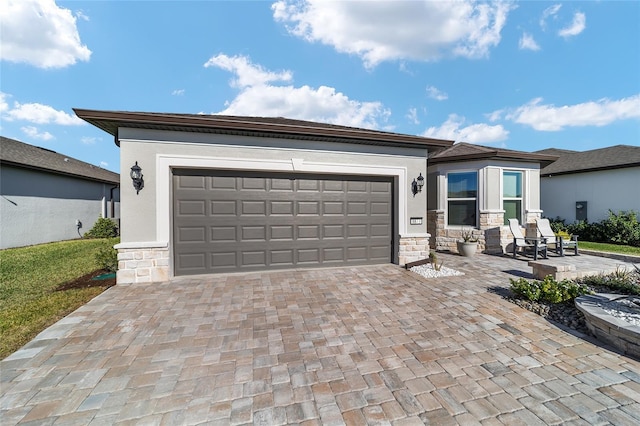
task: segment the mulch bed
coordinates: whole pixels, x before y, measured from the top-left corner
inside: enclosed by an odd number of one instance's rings
[[[98,280],[93,280],[94,277],[105,274],[110,273],[105,270],[97,270],[78,278],[68,282],[62,284],[55,289],[55,291],[63,291],[73,289],[77,289],[93,287],[105,287],[105,289],[115,285],[116,281],[115,277],[106,279]]]

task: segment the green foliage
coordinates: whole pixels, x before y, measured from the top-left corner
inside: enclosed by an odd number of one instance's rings
[[[543,281],[529,281],[523,278],[516,280],[510,278],[511,286],[511,291],[517,296],[532,301],[537,301],[553,303],[561,303],[571,301],[577,297],[584,294],[590,294],[591,292],[586,285],[580,284],[569,280],[557,281],[550,276],[546,276]]]
[[[578,235],[581,241],[586,241],[627,245],[636,247],[640,247],[640,223],[638,219],[638,213],[634,211],[621,211],[617,213],[610,210],[608,218],[596,223],[589,223],[585,221],[581,221],[574,224],[565,225],[563,219],[557,218],[550,222],[554,232],[565,231],[571,234]]]
[[[604,288],[606,292],[633,295],[640,295],[640,279],[639,270],[634,274],[625,270],[618,269],[613,274],[602,274],[591,276],[586,276],[581,279],[581,283],[594,287]]]
[[[106,218],[100,217],[95,223],[91,230],[90,230],[84,234],[84,238],[112,238],[117,237],[118,233],[118,229],[116,224],[113,220]]]
[[[109,272],[116,272],[118,268],[117,250],[112,247],[117,241],[117,239],[110,239],[96,252],[95,257],[96,262],[99,267]]]

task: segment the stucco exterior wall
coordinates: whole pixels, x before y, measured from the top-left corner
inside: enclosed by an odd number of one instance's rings
[[[411,190],[411,183],[419,174],[426,175],[427,149],[403,148],[272,138],[120,128],[119,133],[122,172],[125,177],[135,162],[141,167],[144,178],[144,188],[137,195],[128,177],[123,178],[122,192],[121,250],[129,250],[144,245],[151,246],[159,250],[171,250],[171,168],[197,168],[210,169],[280,171],[287,172],[390,176],[394,179],[397,223],[395,225],[397,261],[402,262],[399,256],[410,259],[428,252],[426,224],[426,188],[414,196]],[[422,224],[410,225],[410,217],[422,217]],[[415,252],[408,256],[400,253]]]
[[[541,204],[545,217],[554,218],[559,217],[572,224],[576,219],[576,202],[587,201],[587,218],[589,222],[598,222],[607,218],[609,209],[615,212],[634,210],[640,213],[640,167],[616,169],[574,174],[563,175],[541,178]]]
[[[0,248],[18,247],[57,241],[79,238],[92,227],[99,217],[110,217],[111,209],[109,201],[112,185],[108,184],[11,166],[3,165],[0,169],[0,215],[1,221]],[[115,205],[115,217],[119,218],[119,192],[116,188],[114,195],[117,201]]]

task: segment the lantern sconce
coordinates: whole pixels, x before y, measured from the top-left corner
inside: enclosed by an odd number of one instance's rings
[[[131,167],[130,176],[132,180],[133,186],[136,191],[137,195],[141,189],[142,190],[144,186],[144,182],[143,177],[142,170],[136,161],[134,166]]]
[[[421,173],[420,173],[418,177],[412,181],[412,192],[414,196],[418,193],[421,192],[424,185],[424,178]]]

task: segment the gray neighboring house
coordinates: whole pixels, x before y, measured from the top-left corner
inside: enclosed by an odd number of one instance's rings
[[[4,137],[0,137],[0,248],[10,248],[78,238],[91,228],[99,217],[119,219],[119,186],[120,178],[118,174],[49,150]]]
[[[318,267],[389,263],[400,264],[427,257],[429,250],[426,215],[426,187],[418,188],[426,176],[428,152],[453,145],[451,141],[297,120],[277,118],[87,110],[73,109],[79,117],[112,135],[120,150],[122,171],[138,165],[142,170],[145,187],[137,191],[128,175],[123,181],[121,243],[117,245],[119,262],[117,283],[165,281],[173,276],[302,267]]]
[[[548,149],[536,152],[543,154],[556,155],[558,159],[540,170],[541,207],[546,217],[553,218],[560,217],[568,223],[583,220],[593,223],[607,218],[609,210],[616,212],[634,210],[640,213],[640,146],[616,145],[610,147],[586,151],[576,151],[553,149]]]

